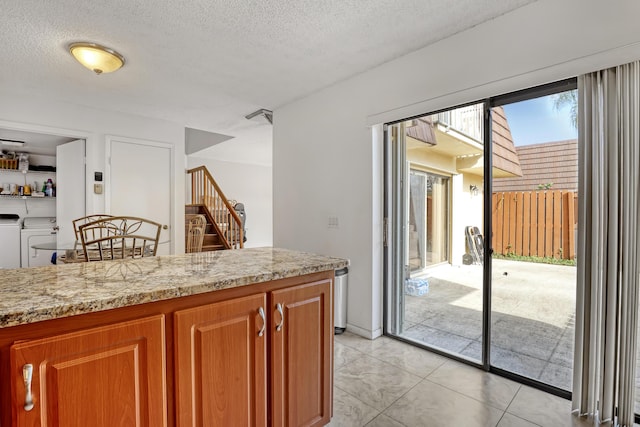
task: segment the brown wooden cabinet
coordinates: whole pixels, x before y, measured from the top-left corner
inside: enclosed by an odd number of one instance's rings
[[[332,389],[332,327],[331,280],[325,280],[275,291],[184,310],[175,313],[176,357],[176,406],[179,426],[206,425],[263,426],[267,424],[267,340],[270,341],[270,367],[271,413],[269,426],[322,426],[330,421]],[[270,309],[265,311],[268,296]]]
[[[267,348],[266,294],[261,294],[234,299],[176,312],[174,320],[176,381],[176,409],[178,426],[248,426],[262,427],[267,425]]]
[[[325,280],[271,292],[269,299],[275,325],[271,337],[271,388],[272,426],[321,426],[330,422],[332,405],[332,359],[333,349],[332,280]]]
[[[9,383],[0,383],[0,424],[16,426],[94,426],[99,427],[132,426],[257,426],[292,427],[325,425],[330,421],[332,404],[333,306],[333,270],[307,275],[105,311],[0,329],[0,378],[9,378]],[[30,409],[23,372],[28,364],[32,366],[30,386],[33,405]]]
[[[167,426],[165,379],[165,344],[164,315],[152,317],[14,344],[10,351],[10,364],[12,372],[12,400],[14,409],[13,426]]]

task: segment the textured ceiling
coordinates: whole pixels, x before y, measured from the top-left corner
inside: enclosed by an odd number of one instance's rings
[[[293,100],[483,22],[528,3],[533,0],[319,0],[133,0],[89,1],[67,0],[1,0],[2,16],[0,90],[25,96],[36,95],[68,102],[170,120],[194,128],[235,135],[260,125],[242,118],[258,108],[274,109]],[[65,48],[72,41],[96,42],[115,49],[126,57],[126,66],[117,73],[97,76],[76,64]]]

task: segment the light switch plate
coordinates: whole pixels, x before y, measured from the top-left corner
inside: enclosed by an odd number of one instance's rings
[[[103,190],[103,185],[101,184],[94,184],[94,193],[97,194],[102,194]]]

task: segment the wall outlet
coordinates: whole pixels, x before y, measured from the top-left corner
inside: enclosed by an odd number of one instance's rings
[[[331,229],[335,229],[339,228],[339,220],[337,216],[329,216],[328,219],[328,228]]]
[[[94,193],[97,194],[102,194],[103,190],[103,185],[101,184],[94,184]]]

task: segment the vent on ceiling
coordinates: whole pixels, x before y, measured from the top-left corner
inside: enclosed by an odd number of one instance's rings
[[[255,118],[256,117],[263,117],[270,123],[268,124],[273,124],[273,112],[269,110],[265,109],[260,109],[256,111],[245,116],[246,119],[250,120]]]

